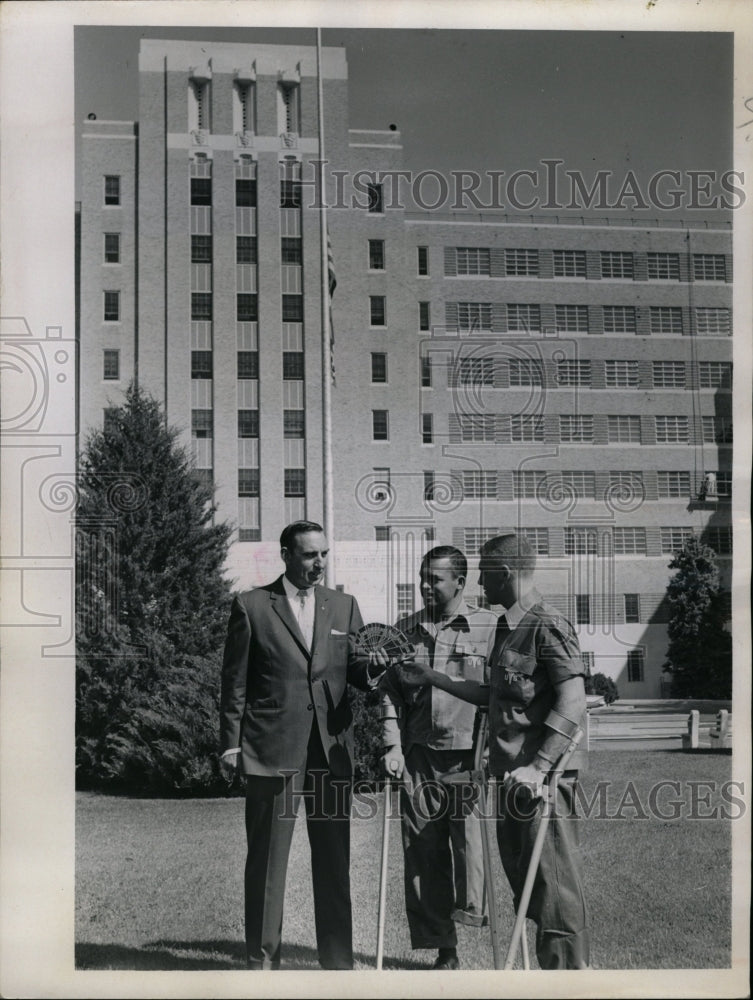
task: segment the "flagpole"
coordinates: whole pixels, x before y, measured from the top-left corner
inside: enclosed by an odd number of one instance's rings
[[[332,429],[332,362],[330,336],[330,299],[328,266],[326,196],[324,162],[325,157],[324,132],[322,61],[321,28],[316,28],[318,109],[319,173],[321,272],[321,345],[322,367],[322,435],[323,471],[323,528],[329,544],[329,556],[325,570],[325,584],[331,588],[335,584],[334,543]]]

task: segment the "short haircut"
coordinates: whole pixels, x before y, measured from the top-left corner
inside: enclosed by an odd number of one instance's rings
[[[454,574],[457,577],[467,578],[467,560],[464,554],[458,548],[448,545],[434,547],[425,554],[421,563],[421,570],[431,561],[443,559],[449,560]]]
[[[481,557],[492,557],[502,561],[512,569],[525,573],[530,573],[534,571],[536,564],[536,554],[527,538],[523,535],[510,533],[496,536],[486,541],[481,548]]]
[[[284,528],[280,537],[280,547],[286,549],[291,549],[295,542],[296,537],[301,534],[312,532],[323,532],[322,526],[316,522],[304,520],[300,520],[291,523]]]

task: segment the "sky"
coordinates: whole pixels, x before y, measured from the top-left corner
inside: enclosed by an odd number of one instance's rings
[[[538,170],[543,157],[564,160],[563,169],[580,170],[590,179],[596,170],[612,170],[619,179],[632,169],[643,188],[658,170],[710,170],[719,173],[732,168],[732,34],[719,32],[672,32],[343,29],[324,29],[323,44],[346,47],[349,73],[350,128],[386,129],[394,123],[402,134],[406,170],[437,170],[447,175],[452,170]],[[80,26],[75,31],[77,132],[89,112],[101,119],[137,119],[138,44],[141,37],[314,44],[314,29],[160,28]]]

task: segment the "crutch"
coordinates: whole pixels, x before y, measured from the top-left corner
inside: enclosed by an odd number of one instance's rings
[[[528,909],[548,827],[551,816],[551,808],[547,810],[545,802],[516,916],[513,932],[504,967],[505,971],[512,969],[519,945],[525,941],[524,929]],[[547,796],[550,807],[556,808],[556,795],[559,778],[583,736],[583,729],[577,728],[569,743],[549,776],[547,784]],[[527,942],[523,949],[525,967],[528,968],[527,960]]]
[[[386,775],[384,783],[384,805],[382,831],[382,844],[380,872],[376,960],[376,970],[382,970],[383,957],[387,882],[389,838],[389,817],[391,798],[392,779],[390,775]]]

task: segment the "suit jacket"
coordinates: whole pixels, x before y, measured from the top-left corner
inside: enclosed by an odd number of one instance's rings
[[[238,595],[232,604],[224,655],[221,691],[221,752],[240,746],[242,771],[247,775],[278,776],[280,771],[299,768],[304,764],[313,718],[316,722],[332,774],[350,777],[353,767],[352,717],[346,686],[349,682],[362,689],[368,688],[367,658],[355,653],[355,632],[363,625],[357,602],[351,595],[316,586],[313,646],[308,651],[284,590],[281,576],[272,584]]]

